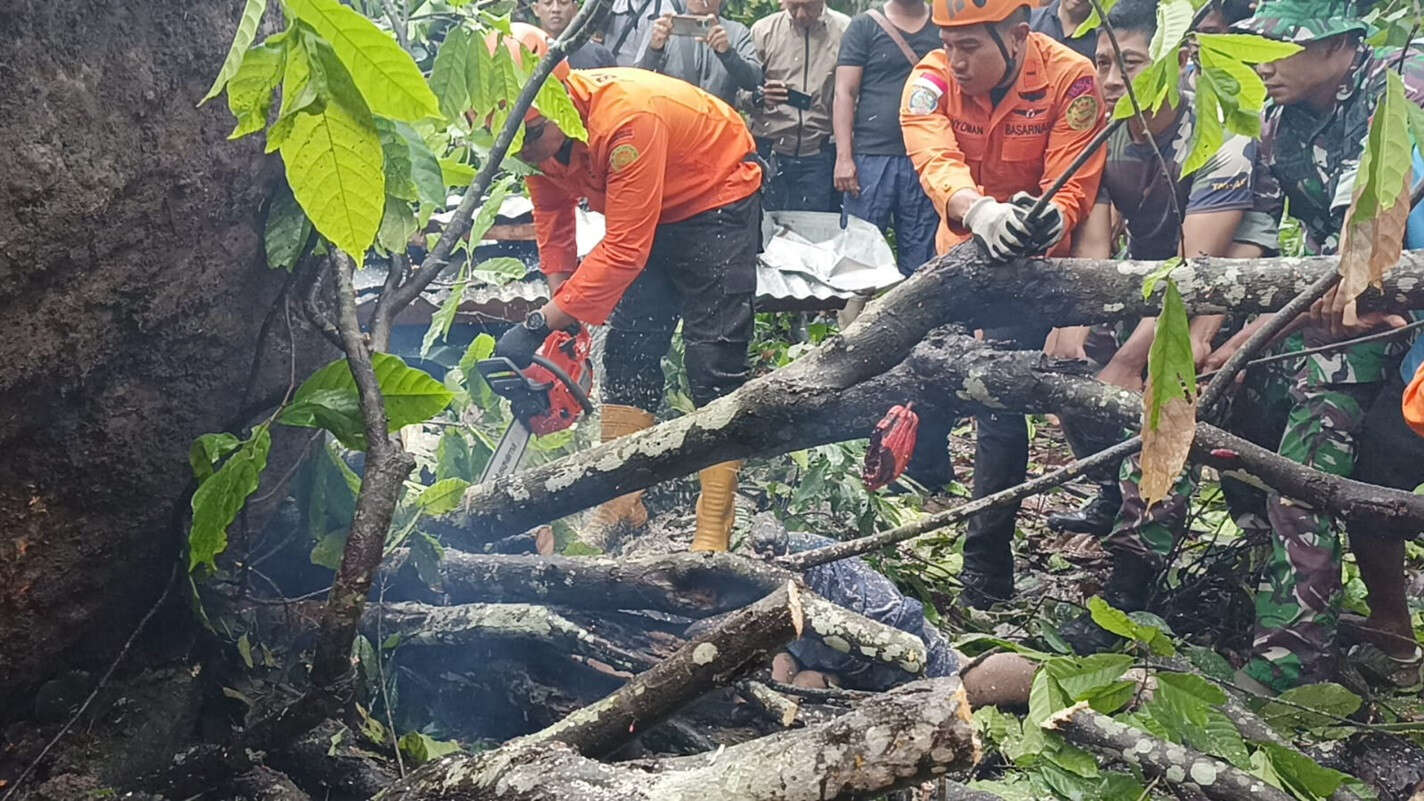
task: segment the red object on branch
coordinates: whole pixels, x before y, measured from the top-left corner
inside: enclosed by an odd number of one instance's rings
[[[868,489],[875,490],[887,485],[897,479],[904,471],[913,454],[917,438],[918,416],[913,410],[912,404],[895,405],[877,424],[871,435],[863,469],[862,476]]]

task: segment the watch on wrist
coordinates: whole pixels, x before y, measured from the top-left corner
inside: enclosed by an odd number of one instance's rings
[[[542,311],[537,309],[530,312],[526,317],[523,323],[524,327],[534,332],[544,331],[548,330],[547,321]]]

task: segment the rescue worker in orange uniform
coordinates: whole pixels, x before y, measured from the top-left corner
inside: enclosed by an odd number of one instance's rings
[[[913,69],[902,95],[900,118],[908,154],[941,218],[936,244],[941,253],[973,236],[995,263],[1031,254],[1069,255],[1072,230],[1092,211],[1105,161],[1105,151],[1094,153],[1050,200],[1043,215],[1030,219],[1029,208],[1085,149],[1104,124],[1104,105],[1090,60],[1045,35],[1029,30],[1029,0],[932,0],[932,21],[939,26],[943,49],[930,53]],[[970,519],[964,547],[964,601],[982,609],[1013,593],[1012,543],[1018,504],[979,513]],[[1022,414],[991,414],[978,417],[973,496],[977,499],[1023,482],[1027,464],[1027,426]],[[985,336],[1031,350],[1042,347],[1049,325],[986,330]],[[945,447],[942,434],[920,430],[925,446]]]
[[[541,266],[554,293],[550,301],[500,338],[495,353],[525,366],[550,331],[583,323],[608,325],[603,371],[602,440],[606,441],[652,426],[664,384],[661,362],[680,316],[683,324],[684,358],[693,400],[699,407],[739,387],[748,377],[747,349],[752,333],[757,254],[760,246],[762,172],[755,158],[755,144],[739,114],[721,100],[684,81],[635,68],[613,68],[570,72],[562,79],[587,130],[587,141],[577,141],[537,112],[527,119],[520,158],[543,173],[528,178]],[[694,550],[727,550],[740,461],[729,461],[701,470]],[[594,513],[593,525],[606,531],[621,525],[639,527],[648,519],[639,491],[607,502]],[[606,217],[606,237],[580,262],[575,248],[575,209],[582,199]]]

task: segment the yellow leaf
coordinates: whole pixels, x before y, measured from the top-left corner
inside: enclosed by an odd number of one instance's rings
[[[1141,457],[1142,478],[1140,484],[1140,491],[1148,508],[1166,497],[1186,463],[1194,437],[1196,421],[1196,404],[1181,398],[1171,398],[1161,405],[1158,414],[1158,425],[1154,428],[1149,426],[1145,413],[1142,427],[1143,445]],[[1151,408],[1152,388],[1148,385],[1145,408]]]
[[[1354,300],[1369,286],[1379,287],[1384,273],[1397,263],[1402,253],[1405,230],[1410,210],[1410,191],[1413,181],[1411,174],[1403,183],[1397,199],[1387,208],[1380,208],[1372,219],[1357,220],[1352,212],[1362,193],[1357,193],[1346,218],[1347,222],[1342,233],[1340,248],[1340,267],[1341,280],[1337,295],[1348,300],[1344,315],[1346,325],[1354,324],[1356,320]]]

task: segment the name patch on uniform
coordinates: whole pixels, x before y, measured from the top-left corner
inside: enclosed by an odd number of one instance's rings
[[[1084,76],[1075,80],[1069,87],[1066,93],[1066,98],[1071,99],[1076,98],[1093,90],[1094,86],[1094,78],[1091,76]]]
[[[630,144],[625,144],[614,147],[609,156],[609,169],[613,172],[618,172],[635,162],[639,158],[640,154],[637,148]]]
[[[1089,94],[1079,96],[1070,103],[1066,109],[1065,116],[1068,125],[1072,130],[1079,131],[1085,130],[1091,127],[1100,115],[1100,107],[1096,96]]]
[[[933,76],[926,74],[920,74],[914,82],[907,103],[907,112],[915,114],[929,114],[934,112],[937,108],[941,97],[944,93],[946,86],[935,80]]]

